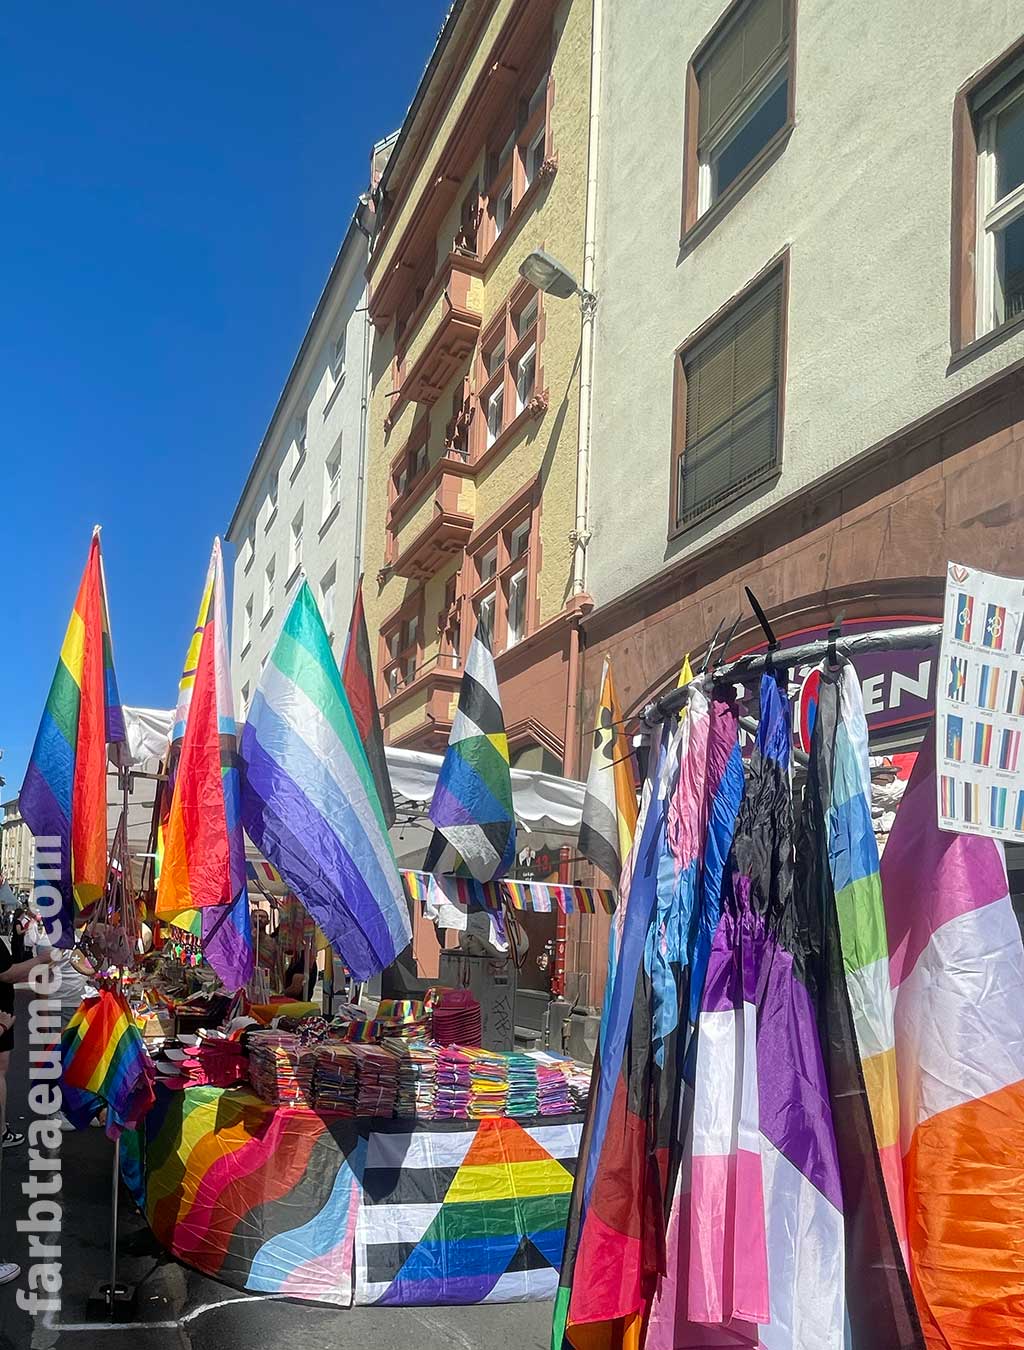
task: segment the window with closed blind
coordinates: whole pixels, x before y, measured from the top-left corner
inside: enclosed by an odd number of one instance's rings
[[[773,148],[781,148],[793,123],[793,0],[742,0],[730,9],[695,54],[690,66],[687,88],[687,151],[684,229],[690,229],[720,203],[737,195],[742,185]]]
[[[722,506],[776,472],[780,461],[784,354],[785,259],[677,353],[673,500],[672,518],[675,532]]]

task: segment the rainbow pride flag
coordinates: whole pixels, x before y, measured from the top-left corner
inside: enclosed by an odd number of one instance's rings
[[[935,817],[934,746],[927,741],[921,749],[882,858],[881,870],[889,940],[891,985],[894,990],[900,1133],[914,1292],[928,1347],[1009,1346],[1019,1343],[1024,1293],[1024,1169],[1024,949],[1010,899],[1002,845],[986,837],[939,831]]]
[[[116,1139],[122,1130],[135,1128],[154,1102],[153,1082],[155,1074],[140,1031],[124,999],[105,989],[97,997],[84,1001],[70,1021],[61,1038],[61,1085],[65,1115],[79,1128],[87,1126],[104,1106],[107,1110],[106,1133]]]
[[[121,746],[125,741],[125,729],[115,675],[98,526],[93,533],[89,554],[29,762],[20,797],[20,811],[34,837],[59,837],[61,853],[60,887],[64,900],[60,936],[69,938],[76,904],[80,909],[89,906],[102,894],[107,870],[107,813],[106,782],[108,745]]]
[[[976,722],[975,727],[973,760],[975,764],[985,766],[989,765],[992,741],[992,727],[990,723]]]
[[[228,989],[238,989],[252,977],[253,955],[248,906],[235,721],[230,677],[223,567],[220,540],[215,540],[195,628],[181,679],[161,820],[156,915],[201,936],[204,955]]]

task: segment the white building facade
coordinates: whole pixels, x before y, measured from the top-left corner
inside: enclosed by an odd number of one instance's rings
[[[687,652],[700,663],[715,632],[734,632],[731,655],[764,641],[744,588],[757,596],[779,638],[824,637],[832,621],[881,628],[940,619],[947,561],[1024,577],[1024,9],[1010,0],[841,4],[836,0],[699,0],[683,5],[634,0],[603,6],[595,289],[597,294],[586,585],[595,607],[585,619],[579,726],[591,727],[606,656],[627,718],[675,683]],[[865,685],[873,747],[913,750],[931,713],[935,672],[926,662],[876,669]],[[909,680],[925,691],[919,698],[874,696]],[[605,954],[595,943],[594,990]]]
[[[16,894],[31,890],[34,858],[34,839],[20,814],[19,801],[16,797],[0,806],[0,876]]]
[[[240,719],[244,717],[303,571],[319,605],[337,653],[341,652],[361,564],[361,545],[369,331],[365,307],[366,230],[358,212],[347,232],[232,516],[226,537],[235,547],[231,645],[233,686]]]

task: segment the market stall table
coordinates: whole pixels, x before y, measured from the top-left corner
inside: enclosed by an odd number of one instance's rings
[[[123,1178],[160,1243],[179,1260],[236,1288],[334,1304],[443,1305],[544,1300],[555,1294],[583,1116],[431,1122],[353,1119],[304,1107],[271,1107],[246,1088],[196,1087],[178,1091],[157,1085],[157,1102],[138,1131],[123,1136]]]

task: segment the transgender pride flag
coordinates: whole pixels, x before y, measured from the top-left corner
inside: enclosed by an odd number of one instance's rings
[[[307,582],[303,580],[257,688],[242,737],[243,780],[242,817],[245,829],[262,854],[274,865],[356,979],[364,981],[390,964],[412,939],[406,899],[369,761],[317,605]]]

